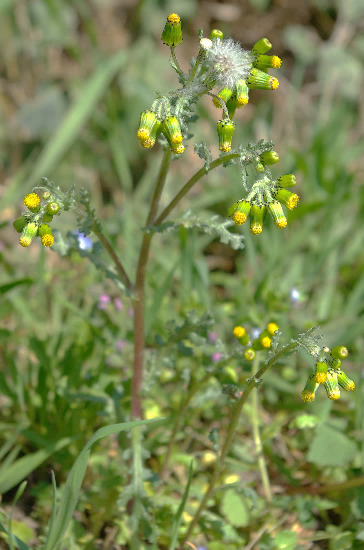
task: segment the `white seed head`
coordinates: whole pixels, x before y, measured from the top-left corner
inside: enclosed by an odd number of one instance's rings
[[[244,50],[239,43],[230,38],[225,40],[221,40],[217,38],[212,41],[211,47],[208,49],[206,58],[204,62],[212,71],[216,80],[217,85],[232,89],[238,80],[247,79],[252,66],[252,62],[255,58],[250,51]]]

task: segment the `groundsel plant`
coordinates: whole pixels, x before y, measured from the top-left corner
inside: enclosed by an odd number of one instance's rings
[[[241,172],[242,197],[237,197],[227,213],[231,220],[213,218],[208,228],[236,248],[241,247],[241,240],[225,229],[234,224],[238,226],[245,223],[250,215],[250,231],[255,237],[263,231],[264,217],[269,213],[278,229],[287,227],[286,209],[290,210],[298,206],[299,196],[288,189],[297,185],[294,174],[284,174],[276,179],[269,168],[280,160],[272,142],[263,141],[245,146],[234,141],[235,114],[248,103],[251,91],[256,89],[276,91],[280,82],[269,72],[280,68],[282,61],[278,56],[268,54],[273,46],[267,38],[259,39],[251,50],[244,49],[239,42],[224,37],[220,30],[213,30],[207,39],[200,31],[198,50],[187,73],[181,69],[174,50],[183,42],[180,17],[174,13],[168,16],[162,35],[162,41],[170,48],[171,65],[177,74],[179,84],[175,91],[158,95],[152,104],[141,113],[136,138],[144,149],[152,149],[159,144],[164,153],[152,196],[134,276],[127,273],[114,247],[106,237],[91,205],[88,192],[80,190],[78,201],[73,187],[66,193],[43,177],[42,184],[28,193],[23,201],[27,210],[14,222],[15,229],[21,234],[19,244],[27,248],[38,235],[43,246],[52,247],[54,239],[50,225],[54,217],[68,210],[75,211],[78,221],[78,231],[85,236],[93,233],[100,241],[82,252],[117,283],[117,287],[132,298],[134,313],[134,361],[132,378],[130,415],[133,420],[143,418],[143,395],[145,348],[145,281],[151,242],[155,233],[163,230],[163,223],[171,212],[198,181],[216,167],[238,164]],[[320,345],[320,336],[315,328],[297,337],[281,348],[279,344],[280,332],[277,322],[271,321],[257,336],[239,324],[232,330],[238,345],[220,361],[221,365],[231,358],[236,358],[243,364],[252,363],[252,375],[240,384],[227,384],[223,389],[233,403],[228,429],[220,446],[215,466],[204,495],[188,527],[177,535],[175,530],[171,537],[170,549],[177,548],[177,537],[182,545],[192,539],[194,530],[214,491],[232,443],[242,408],[252,390],[261,384],[263,374],[285,355],[291,354],[302,347],[315,362],[301,395],[305,402],[313,402],[317,388],[323,384],[330,400],[340,398],[340,387],[350,392],[356,386],[341,369],[341,364],[348,354],[347,348],[341,345],[330,347]],[[204,162],[204,166],[192,176],[164,209],[160,209],[160,202],[172,158],[182,158],[188,142],[195,105],[206,96],[222,114],[216,117],[216,140],[220,153],[214,161],[206,143],[194,144],[194,150]],[[158,473],[163,481],[176,435],[182,425],[184,413],[196,390],[187,391],[175,418],[167,451]],[[98,253],[102,246],[115,265],[113,271],[104,267]],[[146,500],[138,500],[135,492],[130,491],[129,508],[147,507]],[[140,437],[132,437],[134,460],[141,461]],[[267,500],[272,499],[264,463],[261,474]],[[179,331],[180,335],[188,333],[188,324]],[[197,218],[194,226],[207,229]],[[209,371],[203,380],[204,384],[215,371]],[[182,504],[174,525],[179,525]],[[77,242],[77,237],[73,234],[73,242]],[[144,520],[149,514],[142,512]],[[183,506],[188,495],[186,490]],[[140,520],[134,527],[137,531]]]

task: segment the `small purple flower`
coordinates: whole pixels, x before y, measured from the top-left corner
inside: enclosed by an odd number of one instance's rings
[[[218,333],[214,332],[209,332],[208,337],[210,343],[214,343],[218,337]]]
[[[115,298],[114,300],[114,304],[116,311],[121,312],[119,311],[123,311],[123,303],[121,299],[119,298]]]
[[[222,353],[220,352],[216,352],[212,355],[211,359],[213,363],[214,361],[214,363],[219,361],[222,357]]]
[[[92,249],[93,245],[93,242],[91,238],[76,230],[74,233],[77,237],[78,241],[78,245],[81,250],[87,250]]]
[[[258,328],[253,328],[251,331],[251,339],[253,340],[257,339],[260,335],[262,331]]]
[[[103,310],[105,310],[108,304],[110,303],[111,299],[109,295],[105,294],[102,294],[99,296],[98,309]]]
[[[298,289],[294,288],[292,288],[290,292],[290,295],[291,301],[295,303],[299,301],[300,299],[300,293]]]

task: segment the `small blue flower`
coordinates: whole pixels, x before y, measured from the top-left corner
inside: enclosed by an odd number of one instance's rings
[[[79,248],[82,250],[88,250],[92,249],[93,245],[93,242],[91,238],[86,236],[82,233],[77,230],[73,233],[77,236]]]

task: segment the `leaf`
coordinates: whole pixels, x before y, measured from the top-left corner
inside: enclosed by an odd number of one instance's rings
[[[296,548],[297,542],[297,533],[293,531],[285,530],[276,535],[274,539],[274,548],[281,549],[289,549],[293,550]]]
[[[190,463],[188,479],[186,487],[179,507],[173,520],[171,541],[170,543],[169,550],[174,550],[177,542],[178,530],[182,515],[189,493],[193,472],[193,460],[191,460]]]
[[[0,285],[0,295],[4,294],[9,291],[18,286],[23,285],[28,285],[33,283],[33,279],[29,278],[23,278],[11,282]]]
[[[232,490],[229,490],[224,493],[222,500],[221,507],[221,512],[229,523],[236,527],[243,527],[248,525],[250,520],[250,516],[246,501],[243,497]]]
[[[165,419],[155,419],[151,420],[145,420],[114,424],[98,429],[87,443],[76,460],[72,468],[63,491],[61,500],[57,508],[53,508],[51,517],[49,530],[46,543],[44,550],[54,550],[64,535],[71,519],[76,506],[80,490],[84,477],[90,452],[90,449],[95,442],[104,437],[125,431],[133,428],[137,426],[160,422]]]
[[[322,425],[317,428],[316,433],[311,443],[308,455],[308,459],[309,461],[321,466],[343,466],[352,460],[353,460],[358,450],[356,444],[344,434],[328,426],[322,426]]]
[[[14,535],[12,535],[13,541],[16,545],[16,548],[19,550],[30,550],[30,547],[28,546],[22,541],[17,537]],[[2,531],[8,535],[9,536],[10,536],[10,532],[6,526],[1,522],[0,523],[0,531]]]
[[[204,164],[205,169],[206,173],[209,171],[210,165],[212,161],[212,156],[210,151],[207,146],[204,142],[200,142],[200,143],[194,145],[194,152],[198,154],[199,157],[205,161]]]

